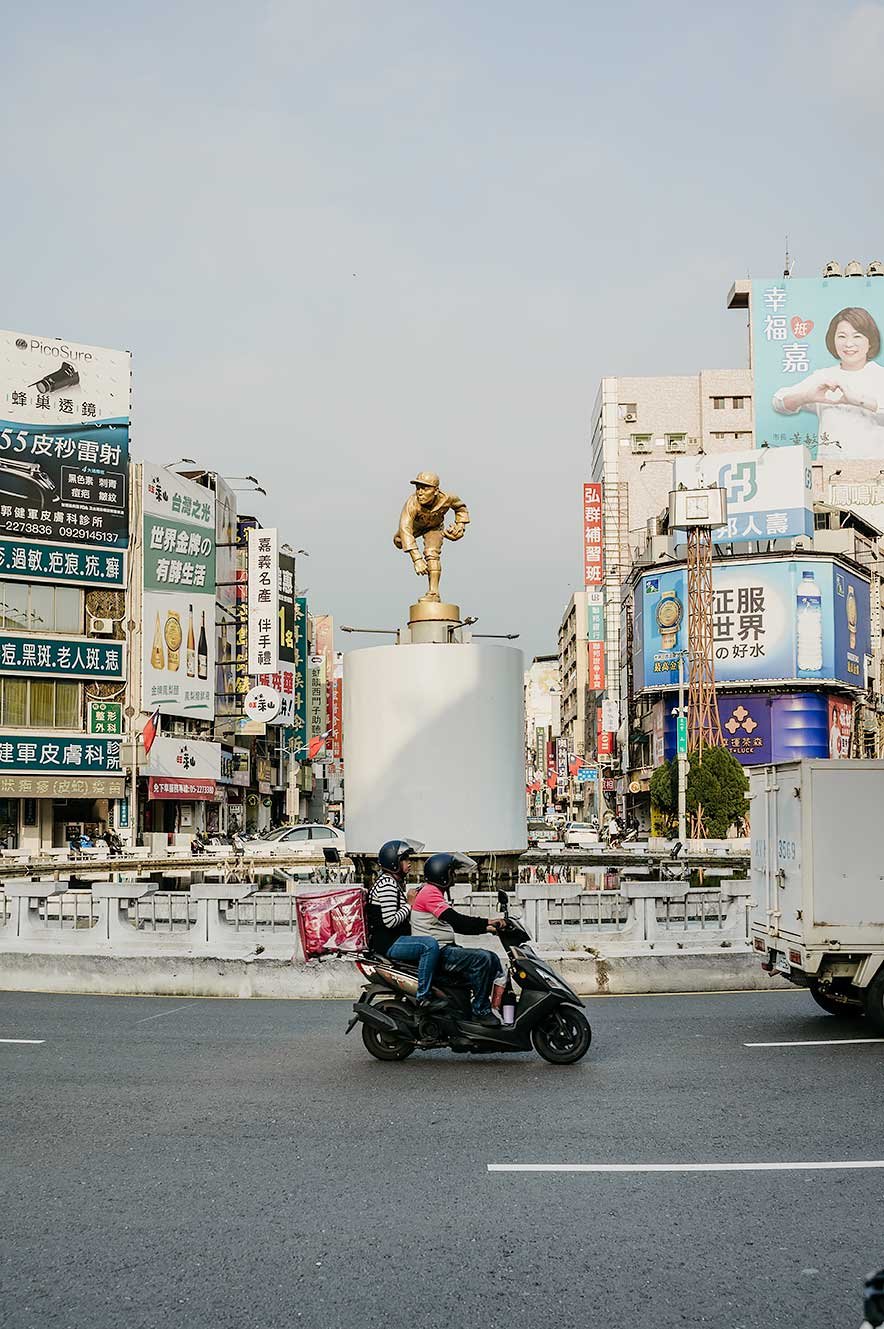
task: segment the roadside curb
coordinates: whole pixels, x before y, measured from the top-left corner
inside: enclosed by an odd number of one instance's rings
[[[0,955],[0,990],[113,995],[143,995],[289,999],[354,998],[363,983],[352,961],[334,959],[310,965],[262,957],[254,959],[177,955],[160,956],[6,952]],[[768,977],[752,953],[613,956],[546,951],[540,952],[582,996],[752,990],[792,987],[786,980]]]

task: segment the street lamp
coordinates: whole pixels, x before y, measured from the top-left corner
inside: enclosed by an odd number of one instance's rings
[[[173,468],[183,464],[196,465],[194,459],[182,457],[176,461],[163,464],[165,469],[173,469]]]

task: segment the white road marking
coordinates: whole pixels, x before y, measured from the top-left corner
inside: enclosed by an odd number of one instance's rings
[[[6,1044],[27,1045],[42,1045],[46,1040],[38,1039],[24,1039],[0,1038],[0,1043]]]
[[[179,1007],[172,1008],[138,1020],[137,1023],[144,1023],[159,1018],[161,1018],[178,1010],[186,1008],[182,1005],[177,1006]]]
[[[884,1169],[884,1160],[858,1160],[852,1161],[781,1162],[684,1163],[630,1164],[564,1164],[548,1163],[488,1164],[486,1169],[490,1172],[579,1173],[690,1173],[713,1172],[846,1170]]]
[[[744,1046],[749,1048],[830,1046],[864,1044],[884,1043],[884,1038],[855,1038],[851,1039],[810,1040],[802,1041],[745,1042]]]

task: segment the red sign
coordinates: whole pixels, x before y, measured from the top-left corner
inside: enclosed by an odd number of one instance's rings
[[[547,740],[547,786],[552,790],[556,788],[558,781],[558,773],[556,747],[556,740]]]
[[[342,760],[343,721],[342,714],[342,686],[343,680],[339,678],[334,678],[331,685],[332,697],[332,716],[331,720],[332,738],[332,755],[335,760]]]
[[[603,692],[605,688],[605,642],[588,642],[588,686],[591,691]]]
[[[604,580],[603,559],[603,551],[602,484],[588,483],[583,486],[584,495],[583,510],[584,582],[586,588],[601,586]]]
[[[829,724],[829,757],[835,759],[847,758],[851,756],[853,721],[853,703],[830,697],[828,702]]]
[[[173,778],[162,776],[149,776],[148,781],[148,798],[157,800],[214,801],[216,797],[216,781],[212,779],[199,779]]]
[[[609,756],[613,754],[614,748],[614,734],[602,728],[602,716],[601,707],[597,711],[597,751],[599,756]]]

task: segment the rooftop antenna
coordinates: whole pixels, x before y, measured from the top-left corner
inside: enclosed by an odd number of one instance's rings
[[[794,258],[790,257],[789,250],[789,238],[787,233],[785,240],[785,258],[783,274],[784,278],[790,278],[793,272],[795,262]]]

